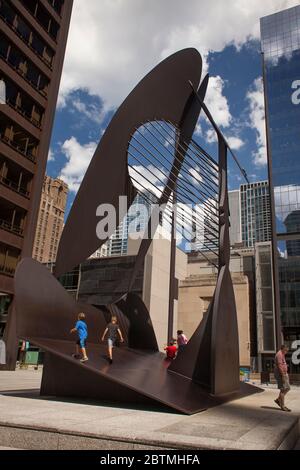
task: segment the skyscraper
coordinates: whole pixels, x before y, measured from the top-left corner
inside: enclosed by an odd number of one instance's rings
[[[242,243],[241,236],[241,203],[240,190],[233,190],[228,193],[229,200],[230,218],[230,242],[231,246]]]
[[[2,98],[5,94],[5,104],[0,104],[0,289],[0,335],[8,318],[8,309],[13,297],[13,277],[17,264],[22,257],[31,256],[34,240],[51,134],[59,87],[73,2],[73,0],[0,0],[0,74]],[[12,313],[5,333],[8,349],[8,363],[12,368],[15,358],[15,338],[9,325],[14,322]]]
[[[46,176],[44,180],[38,220],[33,252],[33,257],[41,263],[50,263],[55,262],[59,243],[62,234],[64,223],[64,218],[68,192],[68,187],[63,181]]]
[[[255,243],[270,241],[272,233],[271,226],[270,196],[269,191],[269,185],[267,181],[264,181],[241,185],[240,192],[241,216],[241,229],[242,241],[247,248],[251,248],[255,246]]]
[[[275,304],[277,331],[277,348],[282,341],[281,328],[285,339],[290,344],[294,339],[300,339],[300,279],[298,275],[300,228],[300,162],[299,158],[300,150],[300,5],[268,16],[261,19],[261,32],[267,127],[269,176],[271,193],[273,244],[273,265]]]
[[[150,217],[151,197],[154,204],[158,201],[148,193],[147,198],[143,197],[142,193],[138,193],[129,211],[115,232],[107,242],[107,257],[119,256],[123,256],[127,255],[128,249],[128,238],[130,234],[137,233],[142,234],[147,228],[148,221]]]
[[[239,190],[229,191],[230,225],[230,238],[231,246],[242,243],[247,248],[254,248],[256,243],[271,241],[272,232],[271,225],[271,213],[270,202],[269,185],[267,181],[262,181],[241,185]]]

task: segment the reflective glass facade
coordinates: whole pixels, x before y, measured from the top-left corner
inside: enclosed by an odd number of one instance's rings
[[[300,209],[300,80],[300,6],[298,6],[261,19],[262,49],[264,56],[265,88],[267,96],[267,106],[271,155],[272,159],[272,175],[274,190],[277,233],[284,233],[293,230],[288,220],[289,215]],[[300,223],[300,211],[293,216],[294,222],[298,219],[298,227]]]
[[[273,192],[272,204],[274,205],[276,233],[275,239],[277,244],[274,248],[278,261],[278,271],[280,298],[280,311],[285,340],[289,342],[300,337],[300,275],[298,276],[300,261],[300,5],[261,19],[262,50],[264,57],[264,75],[269,144],[269,164],[271,188]]]
[[[270,241],[272,233],[271,222],[270,200],[269,189],[269,185],[267,181],[260,182],[241,185],[240,191],[241,211],[241,218],[242,240],[245,246],[249,248],[254,247],[256,243]]]

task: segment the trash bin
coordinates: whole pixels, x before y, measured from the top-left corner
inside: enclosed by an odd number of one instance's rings
[[[270,372],[268,371],[264,371],[262,372],[261,373],[261,384],[266,383],[264,384],[269,384],[270,382]]]
[[[39,352],[37,351],[27,351],[25,357],[25,364],[28,365],[38,365]]]

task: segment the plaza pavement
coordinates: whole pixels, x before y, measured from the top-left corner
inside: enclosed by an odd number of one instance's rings
[[[157,450],[162,449],[228,449],[245,450],[254,449],[263,450],[300,448],[299,435],[300,401],[300,387],[292,387],[287,402],[293,413],[284,413],[273,403],[278,393],[274,386],[265,387],[264,392],[257,394],[190,416],[150,409],[133,409],[129,407],[82,401],[39,398],[41,371],[27,370],[19,370],[15,372],[0,372],[0,446],[21,449],[47,450],[60,449],[130,450],[135,449]]]

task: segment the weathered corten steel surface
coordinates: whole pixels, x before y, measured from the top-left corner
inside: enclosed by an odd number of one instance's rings
[[[239,383],[239,356],[237,323],[235,301],[229,267],[230,256],[227,175],[227,145],[221,133],[213,122],[219,141],[219,161],[215,164],[219,171],[219,272],[216,290],[208,312],[186,348],[171,365],[158,350],[155,334],[149,313],[142,300],[131,290],[152,240],[143,240],[132,273],[127,291],[106,309],[119,311],[126,320],[125,344],[115,350],[114,362],[111,366],[106,359],[106,346],[98,343],[106,325],[106,313],[90,305],[77,303],[63,288],[47,269],[31,259],[22,260],[16,272],[15,281],[17,322],[16,327],[18,337],[27,339],[47,352],[41,391],[45,395],[80,397],[123,402],[162,404],[180,412],[191,414],[244,394],[255,393],[259,390]],[[165,175],[167,183],[160,198],[160,203],[166,203],[175,189],[204,101],[208,83],[207,75],[199,86],[202,70],[202,58],[195,49],[187,49],[170,56],[145,77],[120,107],[99,144],[73,206],[61,240],[56,267],[56,276],[65,273],[84,260],[98,248],[100,243],[96,233],[97,219],[96,210],[100,203],[111,204],[118,209],[119,196],[127,196],[131,205],[136,193],[129,175],[127,154],[129,142],[136,128],[148,121],[165,120],[176,126],[176,141],[174,149],[174,163],[170,173]],[[85,311],[89,331],[88,348],[89,362],[84,364],[73,359],[74,345],[69,333],[80,311]]]
[[[47,352],[44,368],[41,395],[75,397],[149,405],[162,404],[183,413],[192,414],[248,393],[255,393],[257,389],[243,384],[236,392],[225,397],[213,397],[200,385],[186,377],[169,371],[170,362],[166,361],[164,354],[158,352],[155,337],[147,312],[140,298],[131,298],[132,294],[127,295],[132,302],[132,308],[143,309],[143,316],[136,322],[130,317],[135,312],[129,314],[130,324],[128,334],[128,342],[114,351],[114,362],[111,366],[107,360],[107,346],[99,342],[106,325],[104,314],[99,310],[87,304],[76,303],[47,269],[34,260],[26,259],[20,263],[15,281],[18,294],[16,308],[22,315],[17,315],[17,335],[21,338],[27,338],[31,343]],[[89,335],[87,349],[90,361],[84,365],[72,357],[75,347],[75,341],[69,333],[80,311],[86,312]],[[119,306],[125,314],[126,309],[121,301]],[[202,357],[198,363],[205,364]]]
[[[198,89],[202,71],[202,60],[200,54],[194,49],[186,49],[175,54],[166,59],[150,72],[137,86],[119,108],[102,138],[84,178],[72,208],[62,236],[58,252],[56,266],[56,275],[61,275],[85,260],[99,248],[99,242],[95,229],[99,220],[96,215],[97,209],[100,204],[112,204],[117,210],[118,218],[119,196],[128,196],[130,206],[136,193],[128,173],[127,156],[128,144],[134,131],[144,122],[157,119],[171,121],[174,125],[182,127],[185,114],[191,112],[187,117],[195,119],[194,112],[195,105],[198,111],[192,133],[195,128],[200,109],[193,97],[189,81]]]
[[[107,324],[105,313],[91,305],[75,301],[50,272],[47,268],[36,261],[31,259],[25,259],[19,264],[15,279],[17,291],[16,306],[18,314],[17,319],[17,334],[19,338],[28,338],[69,341],[72,339],[70,332],[77,320],[77,316],[82,311],[86,314],[89,334],[89,343],[98,344]],[[130,347],[148,350],[156,352],[158,348],[156,339],[149,313],[140,297],[133,293],[128,293],[128,295],[119,301],[116,305],[129,321],[128,331],[124,331],[124,338],[127,338],[126,344]]]
[[[239,389],[239,343],[236,307],[232,281],[229,269],[230,258],[229,211],[227,181],[227,149],[223,136],[219,133],[219,229],[220,233],[219,240],[219,273],[214,296],[207,313],[184,350],[171,365],[170,370],[183,375],[200,384],[216,397],[232,393]]]

